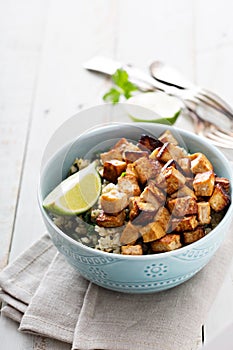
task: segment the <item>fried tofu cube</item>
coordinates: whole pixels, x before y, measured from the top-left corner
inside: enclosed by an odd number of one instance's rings
[[[182,217],[186,215],[192,215],[197,213],[197,204],[196,199],[190,196],[186,196],[184,197],[180,197],[173,199],[167,201],[168,208],[170,212],[173,216],[180,217]]]
[[[143,255],[143,253],[142,246],[138,244],[136,245],[126,245],[121,247],[121,253],[124,255]]]
[[[122,211],[116,215],[111,215],[104,213],[104,212],[99,215],[96,220],[96,224],[101,227],[119,227],[124,225],[125,217],[125,211]]]
[[[174,199],[175,198],[188,196],[192,197],[197,200],[197,198],[193,190],[187,186],[185,185],[182,187],[176,192],[170,195],[170,197]]]
[[[183,174],[186,176],[190,176],[192,175],[191,166],[191,161],[189,157],[187,157],[183,158],[177,159],[177,162],[178,164],[182,170]]]
[[[132,224],[133,223],[129,221],[125,227],[121,235],[120,239],[120,243],[123,245],[130,244],[134,244],[139,237],[139,227],[136,226]]]
[[[100,155],[101,160],[103,164],[108,161],[112,161],[113,159],[121,161],[123,160],[122,155],[122,154],[119,150],[115,149],[113,149],[107,152],[105,152],[101,154]]]
[[[211,218],[210,214],[211,214],[210,204],[207,202],[199,202],[198,204],[197,202],[198,214],[198,219],[199,223],[203,225],[205,224],[209,224],[211,222]]]
[[[139,142],[139,147],[145,150],[149,150],[151,152],[155,149],[162,146],[164,144],[159,140],[151,136],[143,134],[144,135],[141,135]]]
[[[153,242],[151,242],[151,248],[153,251],[154,252],[162,252],[171,251],[180,248],[182,245],[180,241],[180,235],[178,234],[167,234],[163,237]]]
[[[168,210],[164,207],[161,207],[157,212],[154,218],[154,221],[159,223],[166,233],[168,228],[170,220],[170,214]]]
[[[158,139],[162,142],[164,143],[168,142],[174,144],[174,145],[178,145],[178,141],[177,140],[174,136],[170,131],[171,130],[166,130],[165,132],[160,135]]]
[[[128,174],[123,175],[125,176],[120,176],[118,179],[117,186],[118,184],[118,190],[127,194],[128,197],[136,196],[140,195],[141,191],[136,177],[132,175]]]
[[[159,148],[154,149],[152,153],[150,154],[149,158],[152,159],[157,159],[157,156],[159,152],[161,147],[157,147]]]
[[[194,191],[196,196],[211,196],[213,192],[214,188],[215,180],[215,176],[212,170],[210,171],[204,172],[196,174],[196,175],[193,181],[193,185]]]
[[[185,244],[190,244],[198,240],[203,237],[204,237],[205,233],[204,228],[202,227],[197,227],[195,230],[191,231],[183,232],[183,239]]]
[[[215,180],[215,184],[219,184],[223,189],[225,192],[229,194],[230,190],[230,182],[227,178],[221,177],[216,177]]]
[[[138,175],[135,169],[135,167],[134,163],[128,163],[126,168],[125,173],[131,175],[136,176],[134,177],[138,179]]]
[[[104,178],[110,182],[116,183],[117,179],[121,174],[123,172],[126,170],[126,166],[127,166],[126,162],[125,162],[118,160],[112,159],[114,160],[107,161],[104,163],[103,176]]]
[[[188,157],[191,159],[191,170],[194,174],[206,172],[211,171],[213,171],[213,166],[206,156],[202,153],[198,153],[200,152],[192,154]]]
[[[165,236],[166,232],[159,222],[152,222],[148,224],[140,229],[140,234],[142,235],[143,241],[143,242],[148,243],[146,242],[151,242],[155,240],[159,239],[164,236]]]
[[[229,195],[225,192],[221,186],[222,185],[217,184],[214,189],[213,193],[210,199],[209,198],[209,203],[212,209],[217,212],[221,211],[229,205],[230,201]]]
[[[174,167],[170,167],[164,170],[163,173],[163,174],[166,184],[166,192],[169,194],[171,194],[175,192],[184,185],[186,180],[184,176],[176,169]],[[162,185],[164,186],[164,182],[163,181],[160,185],[156,182],[159,188],[161,184]]]
[[[143,157],[141,158],[140,158],[134,162],[136,172],[137,172],[139,180],[141,184],[145,184],[149,179],[154,177],[160,172],[161,168],[161,164],[158,162],[151,159],[146,158],[148,157]]]
[[[157,155],[157,159],[165,163],[172,159],[177,160],[181,158],[187,157],[187,153],[184,148],[182,148],[174,144],[167,142],[161,148],[158,154]]]
[[[123,155],[123,153],[127,148],[127,150],[136,151],[140,151],[139,147],[138,147],[124,138],[121,138],[113,147],[113,149],[118,149]]]
[[[155,208],[156,210],[165,202],[166,198],[162,190],[157,187],[151,182],[148,186],[146,186],[144,190],[141,194],[141,198],[146,202],[148,202],[152,204]]]
[[[137,225],[144,225],[152,221],[153,221],[156,210],[154,206],[151,203],[143,202],[141,198],[139,197],[132,197],[130,198],[129,207],[129,219],[135,223]]]
[[[115,214],[120,212],[128,206],[128,196],[124,193],[117,191],[119,190],[113,189],[108,192],[104,193],[100,196],[100,204],[104,212],[110,214]]]
[[[138,159],[142,157],[147,157],[147,158],[149,157],[149,153],[146,151],[130,151],[126,150],[123,155],[123,159],[128,163],[132,163],[134,162]]]
[[[198,226],[198,222],[195,215],[191,215],[193,216],[188,216],[181,219],[179,218],[173,218],[171,221],[171,223],[172,231],[181,232],[185,231],[189,231],[193,230]]]

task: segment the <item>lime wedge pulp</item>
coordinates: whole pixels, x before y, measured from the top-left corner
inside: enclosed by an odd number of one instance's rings
[[[72,175],[64,180],[47,195],[43,202],[43,207],[49,211],[56,214],[65,215],[73,215],[80,214],[88,210],[95,204],[98,199],[101,192],[101,181],[100,176],[96,169],[96,163],[94,162],[87,167]]]
[[[131,119],[136,122],[149,122],[165,124],[171,125],[175,123],[181,111],[182,107],[181,103],[176,97],[169,96],[162,92],[148,92],[146,93],[141,93],[136,95],[132,97],[127,100],[128,108],[128,112]],[[135,115],[135,108],[133,108],[136,104],[141,107],[144,107],[143,111],[140,109],[139,115]],[[130,107],[132,105],[132,110]]]

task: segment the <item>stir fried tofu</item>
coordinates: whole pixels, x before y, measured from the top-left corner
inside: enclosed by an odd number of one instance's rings
[[[134,162],[136,172],[137,172],[139,180],[141,184],[145,184],[149,179],[154,177],[160,172],[161,168],[160,162],[149,159],[147,157],[143,157],[141,158],[140,158]]]
[[[211,213],[210,204],[207,202],[199,202],[198,204],[197,202],[198,214],[198,219],[199,223],[203,225],[205,224],[209,224],[211,221]]]
[[[140,137],[138,145],[143,149],[145,150],[146,149],[150,151],[151,152],[155,149],[159,147],[163,146],[163,144],[160,140],[155,138],[148,135],[144,135],[144,134]]]
[[[161,190],[157,187],[151,182],[148,186],[146,186],[144,190],[141,194],[141,198],[146,202],[148,202],[152,204],[155,208],[156,210],[165,202],[166,198],[162,190]]]
[[[173,218],[171,221],[171,223],[172,231],[181,232],[185,231],[189,231],[193,230],[198,226],[198,222],[195,215],[190,215],[192,216],[188,216],[181,219],[179,218]]]
[[[186,176],[190,176],[192,175],[191,166],[191,162],[190,158],[187,157],[183,158],[177,159],[177,163],[178,163],[181,169],[183,174]]]
[[[175,198],[189,196],[195,198],[193,199],[197,199],[197,198],[193,190],[187,186],[185,185],[182,187],[177,191],[170,195],[170,198]]]
[[[182,158],[187,157],[187,153],[185,149],[182,148],[171,143],[166,142],[162,147],[161,147],[159,152],[157,155],[157,159],[165,163],[170,160],[172,159],[177,160],[180,158]]]
[[[136,226],[132,224],[133,223],[129,221],[125,227],[122,233],[120,238],[120,242],[122,245],[131,244],[135,243],[139,237],[139,227]]]
[[[215,182],[216,186],[218,183],[226,193],[229,193],[230,191],[230,183],[228,179],[223,177],[217,177],[215,178]]]
[[[110,214],[115,214],[120,212],[128,206],[128,196],[124,193],[120,192],[116,189],[112,189],[112,190],[106,193],[103,193],[100,198],[100,204],[104,212]]]
[[[168,210],[164,207],[161,207],[157,212],[154,218],[154,221],[159,223],[164,230],[166,232],[168,228],[170,220],[170,214]]]
[[[99,214],[99,215],[96,220],[96,224],[101,227],[119,227],[124,225],[125,217],[125,211],[122,211],[116,215],[110,215],[103,212]]]
[[[113,149],[107,152],[102,153],[100,156],[101,160],[103,164],[108,161],[111,161],[115,159],[116,160],[118,160],[122,161],[123,160],[122,155],[122,154],[119,150],[115,149]]]
[[[174,145],[178,145],[178,141],[177,140],[172,134],[170,131],[171,130],[166,130],[165,132],[160,135],[158,139],[162,142],[164,143],[168,142],[174,144]]]
[[[197,213],[197,204],[196,199],[190,196],[186,196],[184,197],[179,197],[175,199],[168,200],[167,204],[169,210],[172,215],[178,217],[182,217],[186,215],[192,215]]]
[[[162,147],[160,147],[156,148],[150,155],[149,158],[152,159],[157,159],[157,156],[161,148]]]
[[[130,142],[126,139],[125,138],[121,138],[115,145],[113,148],[114,149],[118,149],[123,155],[123,153],[125,150],[136,151],[140,151],[139,147]]]
[[[186,180],[184,176],[176,169],[174,167],[170,167],[164,170],[163,173],[163,175],[165,180],[166,186],[166,191],[169,195],[175,192],[184,185]],[[158,187],[160,187],[164,186],[164,182],[159,183],[157,182]]]
[[[215,176],[212,170],[210,171],[204,172],[196,174],[196,175],[193,181],[193,185],[194,191],[196,196],[211,196],[213,192],[215,183]]]
[[[204,237],[205,233],[204,228],[202,227],[197,227],[195,230],[191,231],[183,232],[183,236],[184,242],[185,244],[189,244],[194,242],[198,240],[203,237]]]
[[[154,216],[156,211],[156,209],[151,203],[143,202],[141,198],[139,197],[132,197],[130,198],[129,209],[129,218],[132,222],[134,219],[134,223],[138,225],[146,224],[149,222],[153,221]]]
[[[151,242],[155,240],[159,239],[164,236],[165,236],[166,232],[159,222],[157,222],[156,221],[148,224],[140,229],[140,234],[142,235],[143,241],[144,242]]]
[[[109,160],[111,161],[107,161],[104,163],[103,176],[104,178],[110,182],[116,183],[117,179],[121,174],[123,172],[126,170],[126,162],[125,162],[118,160]]]
[[[151,247],[152,251],[157,252],[155,253],[162,252],[171,251],[177,249],[181,247],[182,245],[180,241],[180,235],[178,234],[168,234],[163,237],[162,238],[151,243]]]
[[[140,195],[141,191],[137,180],[135,176],[128,174],[123,175],[125,176],[120,176],[118,179],[118,190],[127,194],[128,197],[136,196]]]
[[[142,246],[138,244],[136,245],[126,245],[121,247],[121,253],[124,255],[143,255],[143,253]]]
[[[146,151],[130,151],[126,150],[123,155],[124,160],[128,163],[132,163],[136,161],[138,159],[142,157],[147,157],[147,158],[149,157],[149,153]]]
[[[213,166],[206,156],[202,153],[193,153],[195,154],[191,154],[189,157],[191,160],[191,169],[194,174],[201,173],[209,171],[213,171]]]
[[[125,173],[131,175],[136,176],[134,177],[138,179],[138,175],[135,169],[135,167],[134,163],[128,163],[126,168]]]
[[[230,201],[229,195],[225,192],[221,186],[222,185],[217,184],[214,189],[214,191],[209,201],[211,208],[217,212],[221,211],[229,205]]]

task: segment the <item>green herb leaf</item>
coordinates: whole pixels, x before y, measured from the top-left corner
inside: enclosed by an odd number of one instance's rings
[[[128,74],[125,70],[121,69],[117,69],[117,70],[112,76],[112,80],[115,86],[111,88],[110,89],[103,97],[103,100],[107,102],[111,102],[114,104],[118,102],[119,102],[121,96],[123,96],[127,99],[131,97],[133,91],[137,91],[138,89],[133,83],[128,80],[129,79]]]

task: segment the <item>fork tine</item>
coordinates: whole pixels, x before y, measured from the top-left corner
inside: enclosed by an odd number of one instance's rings
[[[208,89],[203,88],[199,88],[198,92],[202,95],[206,97],[210,100],[215,103],[221,108],[223,109],[228,113],[232,115],[233,115],[233,108],[224,100],[219,96],[213,92],[208,90]]]
[[[223,139],[228,140],[232,142],[233,142],[233,133],[231,132],[227,132],[224,130],[219,129],[221,128],[216,128],[214,131],[215,135]]]
[[[201,135],[207,138],[214,144],[220,147],[233,149],[233,143],[232,139],[231,141],[224,139],[222,139],[218,136],[211,132],[207,131],[208,132],[205,132]]]

